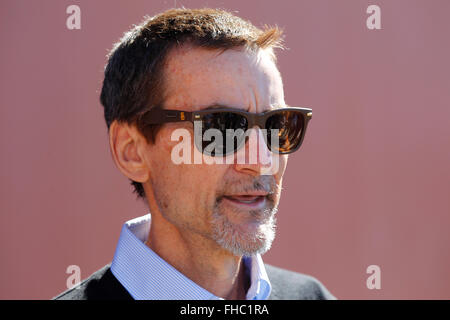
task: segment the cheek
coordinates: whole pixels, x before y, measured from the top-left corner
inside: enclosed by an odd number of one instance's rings
[[[287,167],[288,159],[288,155],[281,155],[279,158],[279,169],[276,174],[275,177],[278,183],[280,183]]]
[[[191,208],[208,207],[214,205],[215,199],[215,195],[220,185],[226,170],[225,165],[191,164],[175,164],[172,160],[172,151],[174,147],[178,145],[181,141],[171,141],[171,136],[175,129],[165,126],[159,131],[154,145],[150,146],[147,156],[150,167],[150,174],[154,187],[159,189],[164,192],[165,198],[170,197],[170,202],[183,202],[183,206]],[[190,132],[191,139],[190,144],[191,155],[194,156],[194,153],[199,153],[193,144],[192,133]]]

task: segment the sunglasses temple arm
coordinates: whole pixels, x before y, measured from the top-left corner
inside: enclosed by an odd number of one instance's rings
[[[158,124],[175,122],[192,121],[192,112],[181,111],[177,110],[155,109],[148,113],[147,118],[147,124]]]
[[[163,120],[165,122],[175,122],[192,121],[192,112],[181,111],[175,110],[165,110],[164,119],[160,119]]]

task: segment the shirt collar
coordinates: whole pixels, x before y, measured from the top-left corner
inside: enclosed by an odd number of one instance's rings
[[[145,244],[150,230],[151,214],[127,221],[123,226],[113,260],[111,264],[111,271],[118,280],[126,289],[135,300],[173,300],[217,300],[221,299],[195,283],[166,262]],[[271,285],[264,266],[261,256],[258,254],[251,257],[243,257],[247,273],[250,272],[251,283],[246,296],[248,300],[264,300],[269,297],[271,290]]]

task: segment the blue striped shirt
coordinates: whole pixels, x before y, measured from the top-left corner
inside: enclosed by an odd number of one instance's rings
[[[130,220],[124,224],[121,233],[111,266],[111,271],[118,280],[135,300],[221,300],[222,298],[216,296],[189,279],[160,257],[145,244],[150,230],[151,214]],[[251,284],[246,295],[247,300],[265,300],[270,296],[271,286],[261,256],[258,254],[251,257],[243,257],[246,270],[250,271]]]

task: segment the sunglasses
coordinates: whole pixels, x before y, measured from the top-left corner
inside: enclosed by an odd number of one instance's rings
[[[147,125],[155,125],[174,122],[184,122],[186,121],[194,123],[194,143],[199,151],[211,156],[223,156],[231,154],[239,150],[248,140],[248,135],[247,130],[256,126],[262,129],[266,129],[267,134],[263,134],[266,144],[271,152],[279,154],[288,154],[294,152],[299,149],[303,141],[308,123],[312,116],[312,109],[306,108],[286,107],[268,111],[261,113],[252,113],[231,108],[210,108],[192,112],[154,108],[141,115],[139,121],[143,121]],[[220,140],[214,139],[214,148],[211,148],[211,128],[213,132],[221,134],[225,139]],[[277,140],[277,144],[272,142]]]

